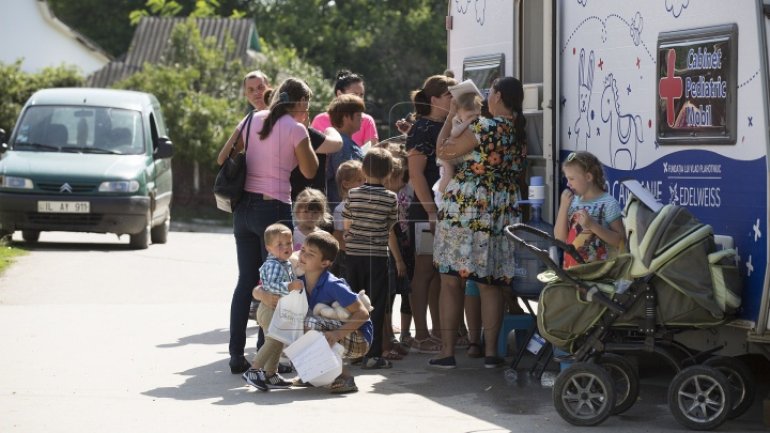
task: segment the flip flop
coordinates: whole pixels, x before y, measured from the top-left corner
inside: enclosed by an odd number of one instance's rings
[[[392,368],[392,363],[383,357],[376,357],[366,358],[362,363],[362,369],[387,369]]]
[[[338,376],[333,382],[330,387],[332,394],[340,394],[356,392],[359,391],[352,376],[346,377]]]

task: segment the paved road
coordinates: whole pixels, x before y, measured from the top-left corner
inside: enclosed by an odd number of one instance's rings
[[[562,421],[551,404],[550,390],[530,381],[524,373],[516,383],[505,382],[502,369],[483,370],[479,360],[458,357],[459,369],[443,373],[425,368],[428,355],[411,354],[392,369],[372,372],[355,369],[360,393],[334,397],[323,389],[304,389],[259,393],[244,386],[240,377],[230,374],[227,366],[228,308],[236,273],[233,239],[227,234],[171,232],[167,245],[154,245],[143,251],[129,251],[126,237],[118,241],[114,235],[43,233],[39,242],[0,278],[0,432],[210,432],[239,431],[322,432],[345,429],[373,432],[564,432],[576,429]],[[640,400],[626,415],[610,418],[601,426],[580,431],[683,431],[669,413],[665,401],[665,385],[670,376],[654,375],[645,381]],[[718,431],[764,431],[759,403],[748,414],[721,427]],[[249,347],[253,347],[255,328],[250,328]]]

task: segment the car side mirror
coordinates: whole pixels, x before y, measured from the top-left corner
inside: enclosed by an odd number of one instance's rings
[[[173,144],[171,140],[167,137],[163,136],[158,138],[154,151],[153,157],[156,159],[171,158],[173,155]]]

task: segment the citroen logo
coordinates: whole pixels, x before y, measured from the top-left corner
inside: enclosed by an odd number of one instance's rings
[[[66,193],[72,193],[72,187],[67,183],[63,183],[65,184],[62,184],[59,190],[60,193],[68,192]]]

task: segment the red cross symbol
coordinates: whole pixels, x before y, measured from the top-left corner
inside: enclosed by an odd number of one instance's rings
[[[683,89],[682,78],[674,76],[675,63],[676,59],[676,53],[674,49],[669,49],[667,56],[667,76],[659,80],[659,95],[662,99],[666,99],[667,115],[667,121],[670,127],[674,126],[675,119],[674,106],[674,101],[682,97]]]

